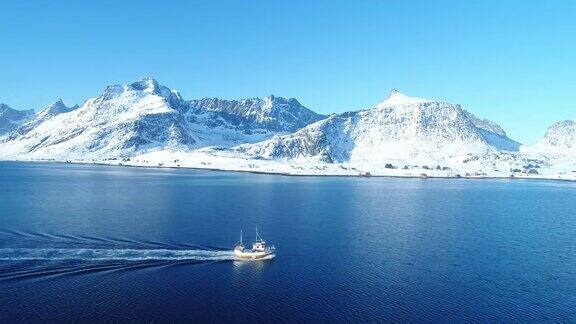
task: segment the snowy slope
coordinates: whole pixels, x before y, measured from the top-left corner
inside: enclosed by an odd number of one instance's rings
[[[437,160],[442,158],[491,151],[517,151],[519,144],[508,138],[499,126],[491,122],[481,120],[457,105],[418,98],[410,98],[393,89],[389,97],[371,109],[356,111],[333,115],[326,119],[310,125],[290,135],[274,137],[270,140],[252,145],[245,145],[238,148],[241,152],[266,158],[313,158],[327,162],[347,162],[364,161],[377,162],[395,160],[415,160],[430,159]]]

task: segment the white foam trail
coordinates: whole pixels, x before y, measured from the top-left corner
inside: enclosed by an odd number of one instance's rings
[[[135,261],[158,260],[170,260],[179,261],[184,260],[207,261],[215,261],[234,260],[233,251],[199,250],[142,249],[62,249],[48,248],[40,249],[16,248],[14,249],[0,249],[0,260],[74,260],[97,261]]]

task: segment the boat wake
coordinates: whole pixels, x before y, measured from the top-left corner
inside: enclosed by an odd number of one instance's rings
[[[197,265],[211,263],[235,261],[234,250],[215,246],[192,245],[179,243],[142,241],[127,239],[117,239],[37,233],[0,231],[0,245],[16,245],[8,248],[0,248],[0,281],[15,281],[29,279],[37,279],[52,278],[56,276],[84,275],[94,273],[125,271],[130,271],[154,267],[168,267]],[[272,259],[272,255],[264,259]]]
[[[99,249],[79,248],[75,249],[57,248],[13,248],[11,249],[0,249],[0,260],[7,261],[40,260],[70,260],[93,261],[225,261],[234,260],[234,256],[232,251],[193,249],[185,249],[181,250],[175,249]]]
[[[5,248],[0,250],[0,281],[12,281],[16,280],[52,278],[58,276],[83,275],[100,272],[111,272],[133,270],[155,267],[166,267],[229,261],[234,260],[233,252],[229,250],[189,249],[145,249],[123,248]]]

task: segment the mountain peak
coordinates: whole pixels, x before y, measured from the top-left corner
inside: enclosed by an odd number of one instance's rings
[[[50,117],[53,116],[70,111],[72,109],[66,106],[60,97],[59,99],[54,102],[38,112],[37,116],[40,118]]]
[[[4,103],[0,103],[0,112],[7,111],[7,110],[11,110],[14,108],[12,108],[8,105]]]
[[[289,98],[280,96],[276,96],[272,94],[263,98],[264,102],[272,104],[275,103],[281,103],[279,104],[286,103],[291,104],[302,105],[294,98]]]
[[[271,95],[264,97],[263,100],[265,103],[265,104],[269,105],[273,103],[274,102],[276,98],[275,96],[271,94]]]
[[[46,107],[49,108],[67,108],[64,103],[62,99],[60,98],[57,99],[57,100],[48,106]]]
[[[181,105],[184,101],[184,100],[180,93],[176,90],[172,90],[165,86],[160,84],[157,80],[149,76],[135,82],[128,86],[128,88],[134,90],[143,92],[147,94],[156,95],[162,97],[173,107],[177,107]]]
[[[546,152],[544,153],[560,156],[574,156],[576,153],[576,121],[572,120],[565,120],[554,123],[550,126],[544,136],[531,146],[524,147],[524,151],[531,152]]]
[[[377,108],[399,105],[412,104],[425,102],[429,102],[431,100],[420,98],[414,97],[410,97],[405,95],[395,88],[391,90],[391,91],[388,97],[384,100],[377,104]]]
[[[130,85],[133,89],[143,91],[150,93],[157,93],[160,87],[160,85],[157,80],[152,77],[148,76],[138,81],[134,82]]]
[[[560,121],[553,124],[549,127],[549,131],[551,128],[552,130],[557,129],[562,129],[576,126],[576,121],[572,120],[562,120],[564,121]]]
[[[164,86],[159,84],[157,80],[152,77],[145,77],[140,80],[134,82],[128,85],[122,85],[116,84],[107,86],[101,96],[104,99],[109,99],[113,98],[122,94],[126,91],[138,91],[143,92],[147,94],[159,95],[167,98],[172,96],[171,90]]]

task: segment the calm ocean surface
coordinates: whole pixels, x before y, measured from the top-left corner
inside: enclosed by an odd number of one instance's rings
[[[33,321],[108,321],[167,322],[191,320],[218,321],[505,321],[576,321],[576,183],[550,181],[292,177],[238,173],[58,164],[0,163],[0,322]],[[243,228],[245,241],[251,240],[257,223],[264,238],[277,246],[277,258],[262,262],[234,262],[230,251]]]

